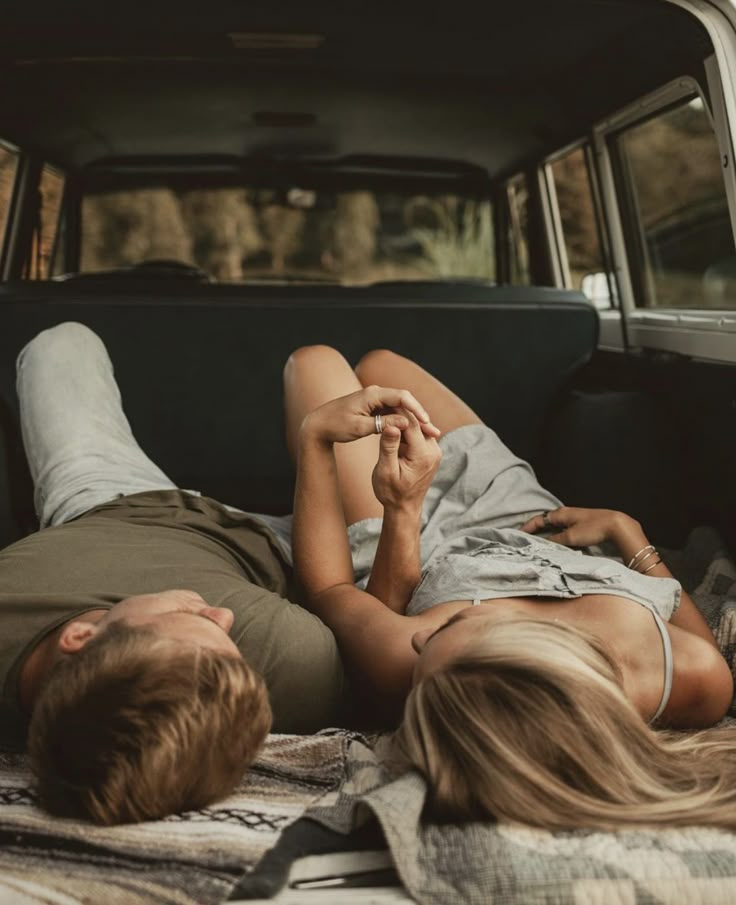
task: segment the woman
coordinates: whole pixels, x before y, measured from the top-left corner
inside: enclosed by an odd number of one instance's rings
[[[294,352],[284,371],[288,445],[298,461],[293,537],[295,565],[309,606],[334,631],[349,669],[374,700],[396,708],[409,696],[397,743],[403,758],[427,776],[434,814],[451,820],[492,816],[556,827],[699,822],[736,826],[736,770],[722,750],[735,736],[711,733],[688,739],[650,730],[648,722],[677,729],[710,727],[726,713],[733,695],[732,675],[699,611],[669,572],[635,520],[615,511],[566,508],[538,484],[529,466],[512,455],[466,404],[413,362],[383,350],[365,356],[354,372],[337,351],[319,345]],[[572,550],[605,542],[616,545],[624,564]],[[371,568],[365,592],[355,585],[367,568]]]

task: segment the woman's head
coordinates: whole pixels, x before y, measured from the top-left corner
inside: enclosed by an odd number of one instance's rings
[[[419,656],[414,671],[414,684],[436,670],[441,669],[458,659],[469,646],[488,633],[494,625],[501,621],[523,617],[530,618],[528,613],[516,600],[505,600],[502,607],[494,603],[483,603],[477,606],[465,606],[437,628],[417,631],[412,638],[412,646]]]
[[[653,780],[644,764],[660,758],[660,743],[624,694],[618,668],[598,639],[563,622],[510,616],[500,619],[458,618],[455,625],[465,621],[459,632],[452,625],[423,646],[413,690],[407,702],[404,721],[397,735],[398,752],[403,763],[417,768],[429,782],[429,808],[434,818],[450,820],[499,818],[555,828],[590,826],[608,828],[632,820],[633,811],[643,799],[656,800],[661,790],[660,778]],[[444,647],[433,656],[432,645]]]

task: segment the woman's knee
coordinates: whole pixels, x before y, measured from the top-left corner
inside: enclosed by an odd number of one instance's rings
[[[314,368],[322,368],[329,363],[344,363],[345,359],[339,351],[327,345],[317,344],[299,347],[292,352],[286,362],[284,369],[284,376],[286,380],[290,374],[304,370],[308,371]]]
[[[402,356],[388,349],[383,348],[370,351],[362,356],[355,368],[355,372],[363,386],[375,384],[381,385],[386,383],[384,375],[389,374],[397,363],[405,360]]]

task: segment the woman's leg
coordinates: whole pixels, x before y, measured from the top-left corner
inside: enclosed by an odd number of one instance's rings
[[[453,533],[459,535],[471,533],[476,526],[489,523],[497,527],[519,527],[531,515],[558,508],[563,503],[539,484],[530,465],[515,456],[491,429],[471,437],[452,437],[441,443],[444,456],[424,503],[423,543],[429,549]],[[483,424],[479,416],[459,397],[428,372],[409,359],[388,350],[381,349],[367,353],[354,370],[363,385],[377,384],[408,389],[426,409],[433,423],[445,434],[461,426]],[[458,511],[457,500],[462,500],[465,511]]]
[[[363,386],[376,385],[407,389],[415,396],[428,412],[432,421],[444,434],[463,425],[482,423],[480,417],[458,396],[427,371],[411,360],[388,350],[380,349],[367,353],[356,366],[355,373]]]
[[[287,444],[292,459],[296,460],[299,429],[303,418],[311,411],[334,398],[360,390],[362,386],[348,362],[337,350],[327,346],[318,345],[299,348],[289,357],[284,370],[284,390]],[[379,437],[374,435],[350,443],[335,444],[338,478],[346,523],[350,525],[365,518],[382,516],[384,510],[373,492],[371,476],[379,454]]]

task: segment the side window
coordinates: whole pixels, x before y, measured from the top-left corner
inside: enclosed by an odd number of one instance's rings
[[[506,182],[507,228],[508,232],[509,264],[509,278],[511,283],[515,285],[530,285],[532,281],[530,267],[529,238],[528,234],[529,226],[529,192],[527,180],[524,174],[519,174]]]
[[[640,275],[635,298],[639,306],[736,308],[736,256],[717,139],[702,99],[698,96],[679,103],[645,121],[639,122],[613,136],[613,150],[618,164],[634,247],[638,250],[639,262],[632,261],[632,270]]]
[[[11,199],[18,167],[18,153],[6,145],[0,143],[0,251],[3,245],[10,211]]]
[[[566,263],[563,272],[566,284],[571,288],[583,291],[598,308],[607,308],[612,305],[600,231],[600,221],[596,211],[592,180],[585,149],[581,146],[551,161],[549,167],[555,190]]]
[[[39,208],[37,220],[34,230],[30,264],[27,274],[27,278],[44,280],[50,278],[52,257],[57,238],[65,179],[62,173],[46,163],[42,169],[39,185]]]

